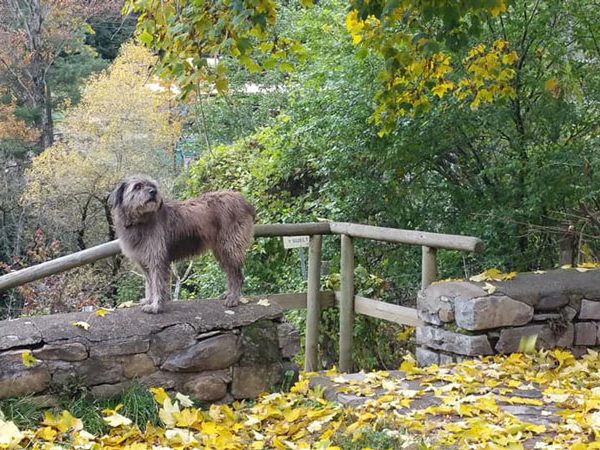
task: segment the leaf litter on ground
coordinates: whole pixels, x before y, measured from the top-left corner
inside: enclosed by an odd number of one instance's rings
[[[206,409],[195,408],[187,396],[167,392],[162,388],[151,389],[159,411],[161,426],[149,424],[141,428],[119,412],[120,406],[103,411],[105,422],[111,427],[107,433],[94,435],[84,429],[82,421],[67,411],[56,414],[46,412],[38,428],[21,430],[10,420],[0,414],[0,449],[30,448],[35,449],[66,448],[89,449],[112,448],[146,450],[202,448],[207,449],[317,449],[338,450],[340,441],[361,444],[372,433],[381,433],[399,443],[396,448],[421,449],[445,448],[470,449],[564,449],[575,450],[600,448],[600,356],[591,350],[579,360],[563,349],[480,358],[446,366],[416,367],[414,359],[406,358],[401,367],[403,377],[396,377],[385,371],[356,375],[339,374],[333,369],[324,374],[305,373],[289,392],[264,394],[254,402],[235,402],[230,405],[213,405]],[[364,402],[351,406],[325,399],[323,387],[309,387],[314,376],[325,377],[336,383],[338,392],[363,397]],[[503,406],[537,408],[543,421],[523,421]],[[427,395],[436,402],[422,402]],[[538,395],[523,395],[529,391]],[[352,448],[370,448],[366,445]]]

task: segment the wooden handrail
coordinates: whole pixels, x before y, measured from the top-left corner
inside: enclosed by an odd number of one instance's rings
[[[478,238],[466,236],[441,234],[346,223],[332,222],[319,222],[315,223],[281,224],[256,224],[255,229],[255,237],[264,237],[337,234],[346,235],[352,237],[365,238],[400,243],[427,246],[431,248],[442,248],[480,252],[483,247],[482,241]],[[0,292],[33,281],[77,267],[119,254],[120,250],[118,239],[91,248],[4,275],[0,277]]]
[[[330,225],[332,233],[347,235],[353,237],[370,239],[405,244],[427,246],[433,248],[438,248],[476,252],[481,252],[483,249],[483,243],[479,238],[467,236],[445,234],[426,232],[415,230],[408,230],[382,227],[349,223],[331,222]]]
[[[320,308],[335,304],[334,293],[320,291],[320,277],[322,235],[341,234],[341,291],[335,295],[339,300],[340,317],[339,366],[342,371],[352,371],[352,337],[355,312],[404,324],[415,325],[422,324],[416,314],[416,310],[357,296],[354,292],[354,251],[353,238],[363,238],[389,242],[422,246],[422,290],[437,278],[436,250],[440,248],[476,252],[482,252],[483,242],[475,237],[434,233],[337,222],[320,222],[292,224],[255,224],[254,237],[269,237],[310,235],[308,282],[308,292],[303,294],[285,294],[268,296],[283,305],[285,309],[307,308],[305,371],[319,370],[318,351]],[[121,250],[118,239],[110,242],[1,276],[0,281],[0,291],[15,287],[42,278],[119,254]]]

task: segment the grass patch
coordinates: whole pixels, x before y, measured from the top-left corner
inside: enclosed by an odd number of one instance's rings
[[[0,400],[0,410],[4,415],[6,420],[14,422],[19,428],[36,428],[43,416],[43,410],[49,409],[31,397],[21,397],[19,398],[9,398]]]
[[[119,412],[132,420],[141,430],[145,430],[147,422],[157,426],[159,422],[158,409],[151,393],[144,387],[135,382],[127,391],[116,397],[105,399],[95,399],[87,392],[80,389],[74,396],[68,396],[65,392],[55,397],[55,406],[45,405],[33,397],[12,398],[0,400],[0,409],[8,421],[12,421],[21,429],[35,429],[43,419],[43,411],[49,411],[57,415],[63,410],[67,410],[74,416],[82,420],[85,430],[93,434],[100,435],[108,432],[109,428],[103,419],[102,410],[109,408],[114,409],[119,403],[123,405]]]

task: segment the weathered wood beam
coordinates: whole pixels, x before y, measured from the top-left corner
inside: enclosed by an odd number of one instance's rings
[[[371,239],[390,242],[425,246],[437,248],[478,252],[483,251],[483,242],[479,239],[474,237],[458,235],[441,234],[411,230],[406,230],[365,225],[346,223],[330,222],[331,231],[336,234],[344,234],[354,237]]]
[[[305,339],[305,362],[304,367],[305,371],[310,372],[319,370],[318,346],[319,336],[319,329],[321,313],[321,306],[319,298],[320,288],[321,262],[322,239],[320,235],[314,235],[310,237],[309,247],[308,270],[307,301],[307,309]]]
[[[417,326],[421,326],[425,324],[418,318],[416,309],[393,304],[380,301],[359,296],[354,296],[354,309],[355,313],[364,315],[397,323],[402,325]]]
[[[71,254],[1,276],[0,279],[0,291],[12,288],[39,279],[62,272],[109,257],[119,254],[121,250],[117,239],[82,251]]]
[[[339,369],[343,372],[351,372],[353,368],[353,360],[352,356],[353,350],[354,299],[354,245],[351,237],[343,234],[341,237],[341,262],[340,266],[341,282],[341,287],[339,309],[340,322],[339,341]]]

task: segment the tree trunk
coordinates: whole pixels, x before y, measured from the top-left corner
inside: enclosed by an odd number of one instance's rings
[[[29,74],[31,81],[31,93],[32,105],[37,111],[39,115],[38,124],[41,131],[40,144],[43,150],[52,145],[54,140],[52,115],[51,92],[47,82],[47,61],[45,61],[43,53],[43,24],[45,16],[40,0],[29,0],[26,4],[27,12],[22,14],[22,19],[24,22],[24,30],[27,36],[26,43],[26,47],[30,54]],[[16,8],[20,7],[15,5]]]

